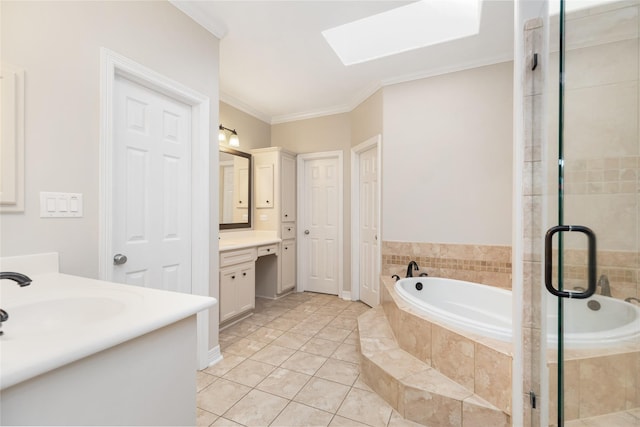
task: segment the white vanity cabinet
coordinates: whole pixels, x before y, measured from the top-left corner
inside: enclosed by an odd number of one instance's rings
[[[278,282],[278,294],[291,290],[295,287],[296,283],[296,243],[295,239],[290,239],[288,240],[284,240],[281,244],[282,250],[279,258],[280,266],[279,270],[280,274]]]
[[[277,286],[270,294],[275,292],[275,297],[296,288],[296,212],[297,207],[296,198],[296,155],[279,147],[270,147],[251,151],[254,161],[255,173],[256,203],[254,227],[257,230],[274,231],[282,241],[279,248]],[[271,203],[266,203],[267,199]]]
[[[220,291],[219,301],[220,307],[220,323],[221,323],[255,309],[255,262],[257,258],[257,251],[255,247],[242,249],[226,251],[220,253],[220,271],[219,275]]]

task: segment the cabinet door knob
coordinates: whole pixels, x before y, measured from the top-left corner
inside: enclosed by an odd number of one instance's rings
[[[267,252],[270,252],[270,248],[267,248]]]
[[[267,205],[269,202],[269,200],[266,200]]]
[[[288,247],[284,246],[286,247],[283,249],[288,250]]]
[[[235,279],[235,275],[234,275],[230,277],[233,279]]]
[[[289,228],[287,228],[288,231],[292,231],[291,230],[290,226]]]
[[[284,218],[288,217],[288,214],[283,215],[286,217]]]
[[[310,234],[310,231],[309,230],[305,230],[304,233],[306,235]]]
[[[243,276],[246,276],[248,274],[245,272],[243,272]]]

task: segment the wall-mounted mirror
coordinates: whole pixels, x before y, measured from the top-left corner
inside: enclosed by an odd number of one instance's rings
[[[220,229],[251,228],[252,195],[251,193],[252,173],[252,158],[251,154],[225,147],[220,147],[219,174],[219,181],[220,185],[219,198],[219,207]]]

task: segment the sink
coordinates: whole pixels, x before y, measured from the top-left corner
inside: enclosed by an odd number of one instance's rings
[[[17,336],[52,334],[59,333],[69,329],[84,329],[97,323],[107,321],[125,310],[126,306],[123,302],[107,297],[93,297],[83,296],[26,303],[26,304],[14,306],[6,310],[10,318],[2,324],[3,338],[9,338]]]

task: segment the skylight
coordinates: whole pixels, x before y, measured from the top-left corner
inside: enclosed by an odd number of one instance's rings
[[[479,32],[481,8],[482,0],[423,0],[323,31],[322,34],[344,64],[348,66],[424,47],[473,35]]]

